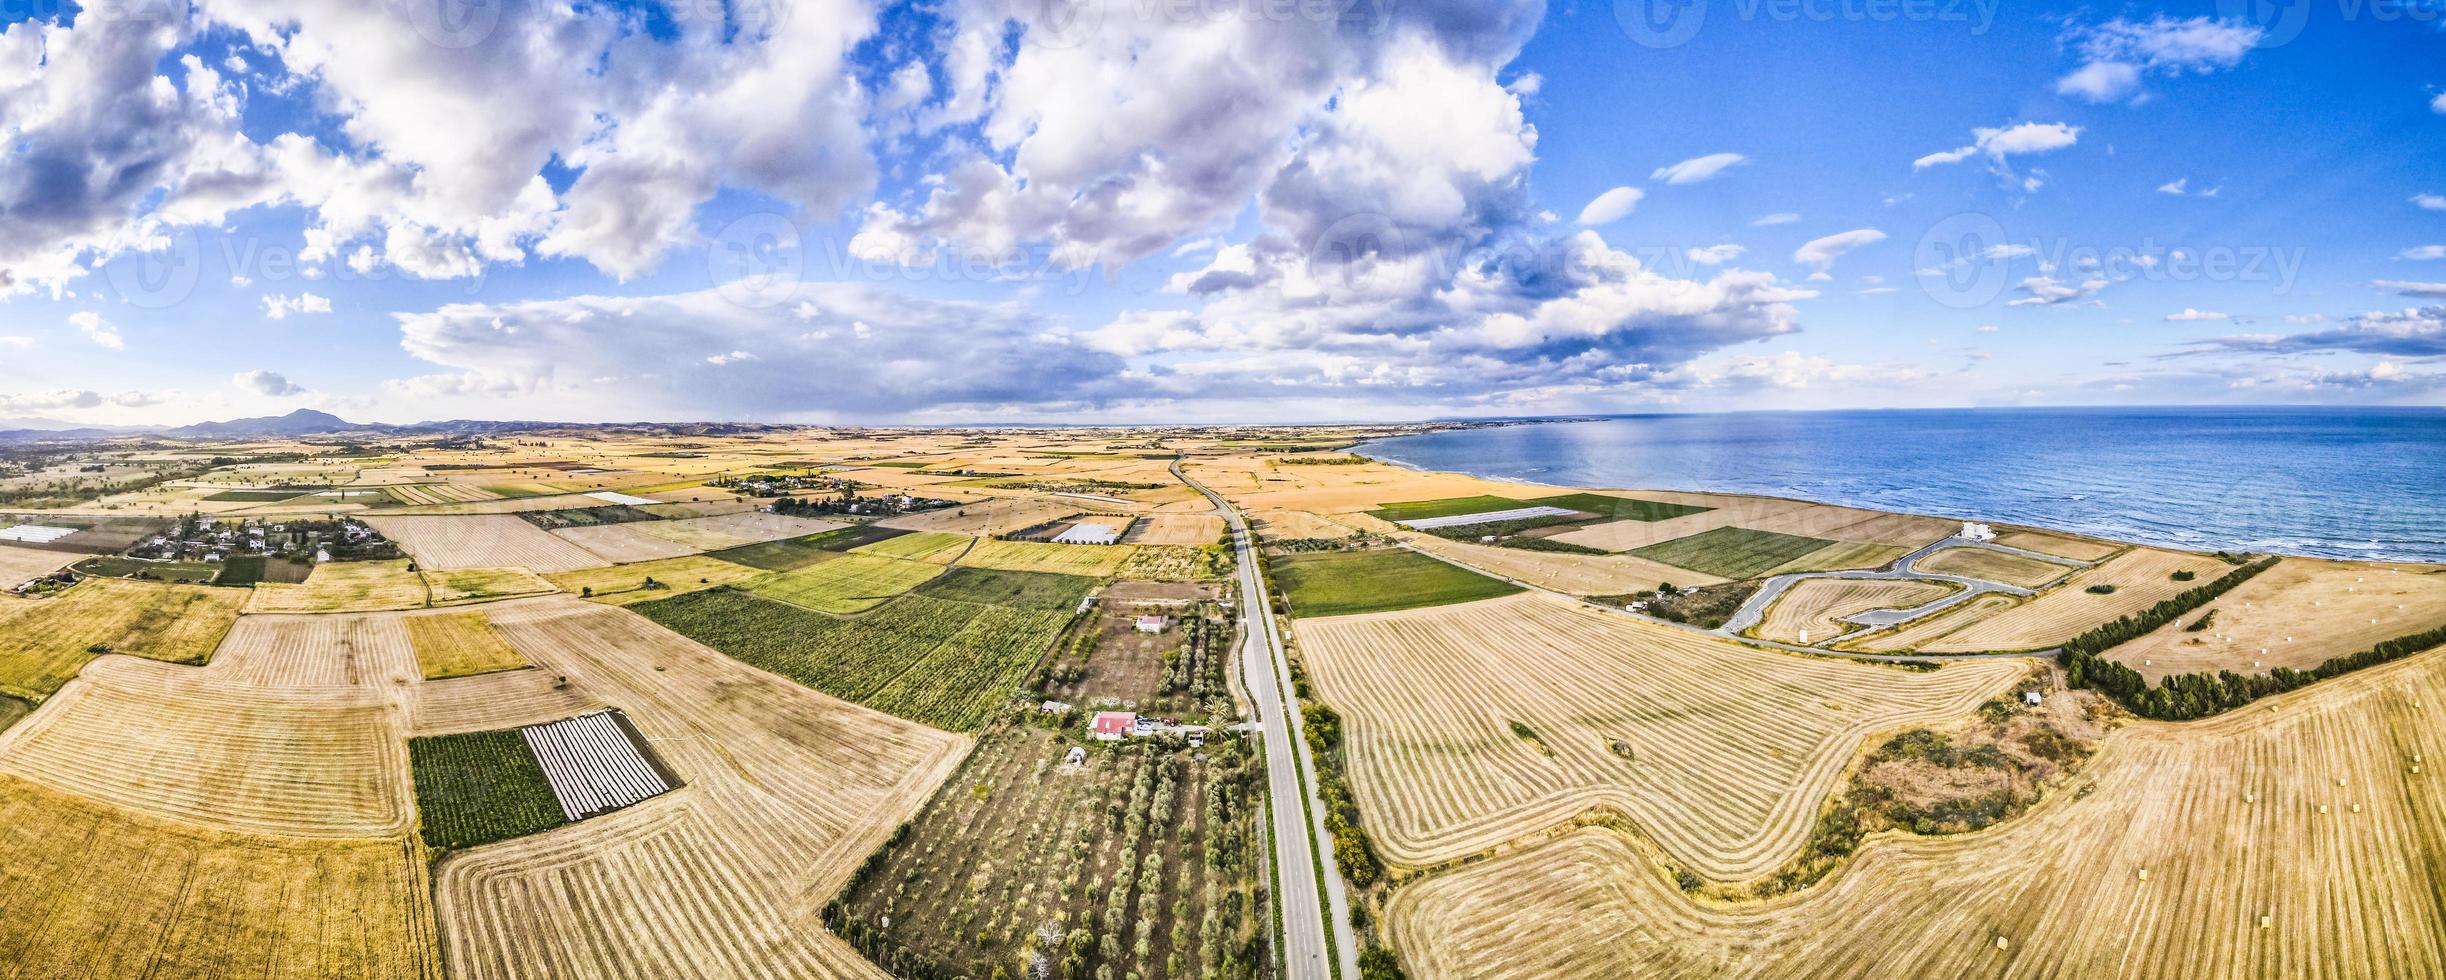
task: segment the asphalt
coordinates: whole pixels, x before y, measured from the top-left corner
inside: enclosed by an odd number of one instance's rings
[[[1333,962],[1338,961],[1345,980],[1358,978],[1357,949],[1348,914],[1348,900],[1323,817],[1326,810],[1314,786],[1315,762],[1305,742],[1288,663],[1268,596],[1259,575],[1255,539],[1242,515],[1222,495],[1186,476],[1177,459],[1170,468],[1173,475],[1206,496],[1231,527],[1238,558],[1239,604],[1243,641],[1238,651],[1239,670],[1261,726],[1272,814],[1269,830],[1281,929],[1278,939],[1283,976],[1297,980],[1319,980],[1333,976]],[[1324,879],[1320,889],[1317,870],[1321,865]]]

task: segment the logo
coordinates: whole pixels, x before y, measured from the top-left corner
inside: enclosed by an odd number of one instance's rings
[[[1371,293],[1390,286],[1406,272],[1402,261],[1408,254],[1406,235],[1390,217],[1376,212],[1360,212],[1335,220],[1312,241],[1307,254],[1309,267],[1321,278],[1334,279],[1345,289],[1360,293]]]
[[[1098,0],[1009,0],[1009,19],[1028,25],[1022,43],[1056,49],[1073,48],[1085,43],[1101,28],[1105,13],[1103,3]]]
[[[717,292],[734,305],[760,310],[779,305],[794,297],[804,277],[806,259],[798,228],[779,214],[757,213],[738,218],[724,227],[709,244],[706,255],[708,271]]]
[[[2012,280],[2010,264],[2014,256],[2028,251],[2010,249],[2006,228],[1988,214],[1972,212],[1953,215],[1935,224],[1919,240],[1914,251],[1914,266],[1922,291],[1941,304],[1955,309],[1970,309],[1987,305],[2003,293]]]
[[[202,247],[193,230],[181,229],[170,234],[158,249],[133,252],[107,264],[105,274],[112,287],[130,304],[145,309],[164,309],[181,303],[191,295],[200,279],[202,268]]]
[[[498,27],[506,6],[516,0],[390,0],[393,7],[406,18],[417,34],[431,44],[450,49],[470,48],[487,40]]]
[[[1708,0],[1614,0],[1614,13],[1618,26],[1633,41],[1644,46],[1659,49],[1677,47],[1690,41],[1705,24]]]
[[[2218,0],[2217,7],[2222,21],[2246,23],[2261,29],[2262,33],[2255,46],[2259,48],[2271,48],[2286,44],[2298,37],[2308,21],[2313,0]]]

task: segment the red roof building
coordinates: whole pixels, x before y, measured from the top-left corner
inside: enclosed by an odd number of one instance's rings
[[[1092,735],[1101,740],[1119,740],[1130,736],[1137,721],[1137,716],[1131,712],[1108,712],[1098,712],[1092,719]]]

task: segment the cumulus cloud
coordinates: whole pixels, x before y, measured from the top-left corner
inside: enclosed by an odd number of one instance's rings
[[[271,294],[262,297],[264,315],[270,320],[283,320],[292,315],[327,314],[332,311],[331,301],[327,298],[311,292],[302,292],[295,296]]]
[[[1732,261],[1745,253],[1746,249],[1742,245],[1728,243],[1704,247],[1695,247],[1687,249],[1685,253],[1688,260],[1697,265],[1710,266],[1723,264]]]
[[[1726,152],[1698,157],[1657,169],[1651,175],[1651,179],[1674,185],[1683,185],[1701,182],[1717,176],[1729,168],[1747,162],[1748,158],[1742,154]]]
[[[2231,319],[2228,314],[2221,312],[2203,311],[2188,307],[2181,311],[2167,315],[2164,319],[2170,322],[2186,322],[2221,321]]]
[[[234,385],[243,390],[266,397],[287,397],[305,393],[306,389],[293,383],[282,374],[267,370],[258,369],[237,374],[231,379]]]
[[[2446,305],[2362,313],[2330,328],[2287,335],[2267,334],[2228,336],[2194,343],[2182,353],[2236,352],[2279,353],[2345,352],[2409,358],[2446,357]]]
[[[2446,93],[2441,93],[2433,98],[2429,104],[2431,110],[2436,113],[2446,116]]]
[[[1577,217],[1577,222],[1584,226],[1599,226],[1612,223],[1631,213],[1644,195],[1640,189],[1623,186],[1613,188],[1602,193],[1585,205]]]
[[[2170,77],[2186,74],[2207,74],[2235,67],[2265,36],[2265,29],[2239,19],[2221,20],[2205,17],[2177,19],[2161,15],[2145,23],[2120,18],[2092,27],[2076,30],[2072,40],[2083,64],[2059,80],[2056,89],[2060,95],[2101,103],[2120,101],[2140,95],[2145,73]]]
[[[161,404],[176,392],[156,393],[130,390],[108,395],[89,389],[62,389],[49,392],[16,394],[0,392],[0,415],[24,415],[43,412],[76,411],[106,407],[143,408]]]
[[[2426,210],[2437,211],[2446,211],[2446,195],[2442,195],[2427,193],[2417,194],[2410,199],[2415,206]]]
[[[1820,274],[1826,273],[1837,258],[1852,251],[1884,240],[1888,236],[1880,230],[1864,228],[1821,237],[1805,243],[1793,253],[1794,261],[1813,267]]]
[[[2036,191],[2043,183],[2043,174],[2022,175],[2013,170],[2012,157],[2050,153],[2076,145],[2082,128],[2065,123],[2033,123],[1974,129],[1972,143],[1955,149],[1924,155],[1913,162],[1914,171],[1958,163],[1980,156],[1987,158],[1989,170],[2007,185],[2018,187],[2025,192]]]
[[[68,319],[71,325],[95,345],[116,350],[124,349],[124,340],[114,325],[98,314],[90,311],[80,311],[70,315]]]

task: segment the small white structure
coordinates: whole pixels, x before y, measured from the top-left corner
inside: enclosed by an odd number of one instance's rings
[[[1052,539],[1057,544],[1109,545],[1117,543],[1120,533],[1109,525],[1093,523],[1078,523],[1065,530],[1059,535]]]
[[[1135,622],[1136,632],[1150,634],[1158,634],[1163,632],[1168,624],[1163,615],[1149,614],[1138,617]]]
[[[1083,765],[1086,753],[1084,748],[1074,746],[1068,752],[1066,758],[1066,764],[1073,766]]]
[[[2035,706],[2039,705],[2043,703],[2043,697],[2038,691],[2025,691],[2022,697],[2023,701],[2026,705]]]
[[[1991,542],[1995,540],[1996,534],[1990,526],[1983,523],[1964,522],[1960,536],[1966,540],[1981,542]]]
[[[1070,703],[1053,700],[1044,700],[1040,708],[1041,712],[1051,714],[1066,713],[1074,709]]]

